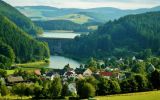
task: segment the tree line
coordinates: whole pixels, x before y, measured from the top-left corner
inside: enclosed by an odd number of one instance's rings
[[[79,37],[76,37],[72,43],[65,45],[63,49],[64,49],[65,53],[81,58],[95,57],[96,58],[102,59],[106,57],[110,57],[112,56],[119,57],[136,56],[140,58],[143,58],[143,53],[147,52],[150,50],[151,51],[153,55],[159,56],[160,42],[159,43],[160,38],[159,34],[160,30],[159,17],[160,19],[160,12],[151,12],[147,13],[134,15],[129,15],[121,18],[117,20],[107,22],[106,24],[99,26],[98,30],[94,32],[92,32],[88,35],[83,35]]]
[[[89,31],[87,27],[87,26],[75,23],[71,21],[67,20],[49,20],[47,21],[34,21],[34,22],[37,26],[41,27],[45,30],[66,30],[78,32],[84,32]]]

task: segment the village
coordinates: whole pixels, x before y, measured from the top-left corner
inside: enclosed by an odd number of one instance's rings
[[[112,60],[108,60],[107,64],[111,66],[104,66],[106,65],[103,62],[101,65],[92,58],[86,65],[82,65],[78,68],[74,69],[69,67],[71,66],[68,64],[62,69],[47,69],[43,68],[39,69],[36,69],[32,71],[28,71],[28,72],[21,69],[18,70],[14,72],[14,74],[9,75],[9,76],[5,74],[5,72],[1,70],[0,72],[1,76],[1,84],[6,86],[9,87],[15,86],[17,84],[27,84],[31,85],[36,83],[37,81],[40,85],[41,84],[45,81],[52,81],[57,77],[61,79],[62,85],[67,84],[67,91],[76,95],[77,95],[77,88],[76,84],[77,80],[85,80],[86,78],[93,77],[98,80],[99,79],[103,77],[104,78],[107,80],[113,80],[122,81],[131,77],[135,74],[134,73],[126,69],[121,69],[123,68],[119,66],[121,65],[125,65],[125,60],[121,58],[122,59],[116,60],[113,62],[119,67],[112,66],[110,65],[115,65],[113,64],[109,64],[111,61]],[[146,68],[147,73],[151,73],[155,71],[156,69],[151,63],[147,69]],[[138,62],[142,63],[145,61],[141,60],[137,60],[134,56],[132,59],[133,62]]]

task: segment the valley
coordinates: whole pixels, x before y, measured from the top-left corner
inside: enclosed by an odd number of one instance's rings
[[[82,99],[93,100],[142,100],[159,100],[160,92],[159,94],[160,86],[160,7],[157,0],[156,2],[146,0],[145,2],[132,0],[131,2],[127,0],[123,1],[98,0],[74,0],[74,2],[62,0],[48,0],[44,1],[36,0],[24,1],[4,0],[0,0],[0,79],[0,99],[33,99],[40,100],[38,99],[65,100],[78,100]],[[73,9],[71,4],[75,4],[77,7]]]

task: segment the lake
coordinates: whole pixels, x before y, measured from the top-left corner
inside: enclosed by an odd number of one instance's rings
[[[50,59],[50,63],[48,67],[50,68],[57,69],[63,69],[65,65],[69,64],[71,68],[75,68],[74,69],[80,66],[80,63],[79,62],[69,58],[61,56],[51,56]]]
[[[50,68],[57,69],[63,69],[65,65],[69,64],[71,68],[75,68],[74,69],[80,66],[80,63],[79,62],[69,58],[61,56],[55,56],[51,55],[50,59],[50,63],[48,67]],[[80,36],[80,33],[76,33],[71,31],[48,31],[44,32],[41,36],[40,34],[40,37],[49,38],[66,38],[73,39],[77,36]]]
[[[49,38],[66,38],[73,39],[77,36],[80,36],[80,33],[70,32],[56,32],[52,31],[54,32],[50,31],[52,32],[45,32],[41,35],[39,36],[42,37],[46,38],[44,37]]]

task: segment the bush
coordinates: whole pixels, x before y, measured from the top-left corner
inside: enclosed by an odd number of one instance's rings
[[[80,90],[82,90],[80,95],[79,93],[80,98],[85,98],[94,97],[95,95],[95,91],[96,91],[93,85],[89,83],[84,83],[82,87],[81,86],[82,89]]]

